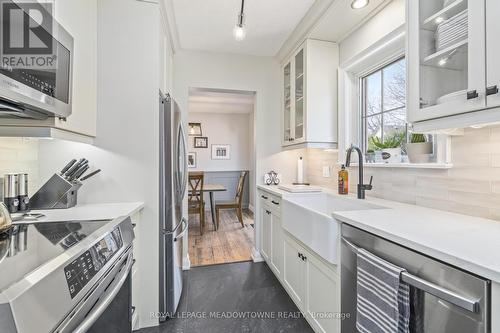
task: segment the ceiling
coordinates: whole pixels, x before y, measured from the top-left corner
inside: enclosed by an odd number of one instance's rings
[[[190,88],[189,93],[189,113],[215,113],[238,114],[247,114],[252,113],[254,109],[255,93],[253,92],[230,90],[222,90],[198,88]]]
[[[232,32],[237,20],[237,15],[241,5],[241,0],[172,0],[172,3],[180,46],[183,49],[233,53],[263,56],[274,56],[316,0],[245,0],[245,22],[247,29],[247,37],[240,43],[233,38]]]
[[[308,37],[316,39],[332,41],[340,41],[353,31],[371,15],[375,13],[380,6],[387,3],[387,0],[370,0],[369,4],[364,8],[355,10],[351,9],[351,0],[336,0],[332,4],[320,19],[309,32]]]

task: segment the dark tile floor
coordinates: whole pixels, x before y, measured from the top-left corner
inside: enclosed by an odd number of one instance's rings
[[[272,333],[277,332],[296,333],[304,333],[313,332],[277,279],[265,263],[244,262],[240,263],[196,267],[184,273],[184,289],[178,311],[177,318],[171,319],[157,327],[140,330],[139,333],[238,333]],[[199,318],[181,318],[180,316],[191,317],[196,314]],[[265,318],[254,318],[259,315],[268,316]]]

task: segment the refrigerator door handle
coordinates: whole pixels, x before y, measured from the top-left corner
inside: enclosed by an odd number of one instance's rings
[[[183,223],[183,222],[185,219],[183,218],[177,225],[174,229],[170,231],[170,230],[163,229],[162,231],[163,235],[172,235],[176,233],[179,228],[180,228]]]
[[[183,228],[181,232],[174,238],[174,242],[178,241],[180,239],[185,235],[187,231],[189,226],[188,221],[184,218],[182,218],[181,223],[182,225],[183,223]]]

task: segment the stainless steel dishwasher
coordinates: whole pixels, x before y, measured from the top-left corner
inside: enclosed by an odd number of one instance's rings
[[[362,248],[378,256],[383,259],[408,270],[402,274],[401,279],[412,287],[412,325],[417,326],[412,328],[411,332],[440,333],[490,333],[490,281],[479,277],[379,237],[343,223],[342,228],[341,263],[341,311],[345,314],[349,314],[349,318],[342,321],[341,328],[342,333],[356,332],[356,277],[357,249]]]

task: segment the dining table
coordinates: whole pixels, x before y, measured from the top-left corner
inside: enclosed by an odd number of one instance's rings
[[[212,184],[208,183],[203,185],[203,192],[205,193],[209,193],[210,204],[210,208],[212,217],[212,221],[214,225],[215,230],[217,230],[217,226],[215,218],[215,210],[214,193],[217,192],[222,192],[227,191],[226,187],[220,184]]]

